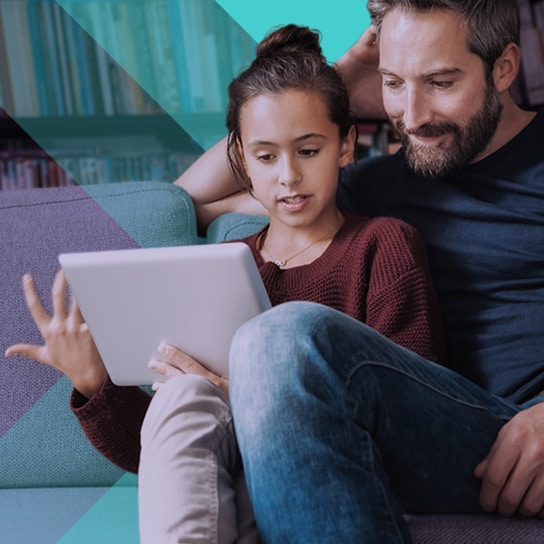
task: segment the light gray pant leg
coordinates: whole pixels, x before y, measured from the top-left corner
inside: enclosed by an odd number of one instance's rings
[[[243,499],[243,475],[228,400],[216,387],[202,377],[191,375],[184,375],[168,380],[156,393],[147,412],[142,429],[142,447],[139,472],[139,496],[140,538],[142,544],[197,543],[208,544],[257,543],[251,505]],[[244,512],[237,512],[237,499],[234,487],[241,487]],[[243,519],[242,532],[238,538],[238,516]]]

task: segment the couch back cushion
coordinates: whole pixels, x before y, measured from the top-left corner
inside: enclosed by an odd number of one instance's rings
[[[0,193],[0,340],[0,488],[87,485],[113,485],[123,473],[99,454],[89,445],[68,406],[71,384],[60,373],[39,363],[18,357],[7,358],[3,357],[6,347],[15,343],[42,343],[40,335],[26,307],[21,287],[22,274],[29,272],[34,276],[37,290],[46,308],[50,313],[50,291],[53,279],[59,267],[57,258],[59,253],[145,247],[197,244],[196,222],[192,202],[183,189],[168,183],[152,182],[132,182],[109,185],[40,189]]]

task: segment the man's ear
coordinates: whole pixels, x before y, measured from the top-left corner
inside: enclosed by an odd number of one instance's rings
[[[357,135],[357,131],[355,125],[352,125],[350,128],[348,133],[341,143],[340,151],[339,164],[340,167],[343,167],[350,163],[355,161],[355,148]]]
[[[501,93],[509,89],[513,83],[519,71],[521,62],[521,53],[519,48],[515,43],[511,43],[506,46],[501,55],[496,61],[493,70],[493,78],[495,87],[499,93]]]

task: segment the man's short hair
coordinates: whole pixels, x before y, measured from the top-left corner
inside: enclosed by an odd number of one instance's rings
[[[468,50],[477,55],[483,60],[489,74],[492,70],[496,61],[509,43],[520,44],[520,12],[517,0],[368,0],[367,6],[373,22],[377,29],[379,38],[382,23],[385,16],[388,12],[396,9],[411,12],[418,12],[434,10],[449,10],[458,14],[468,29],[467,46]]]

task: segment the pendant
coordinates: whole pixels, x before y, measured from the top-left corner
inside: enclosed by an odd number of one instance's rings
[[[281,267],[285,266],[286,262],[285,260],[274,260],[274,264],[281,268]]]

